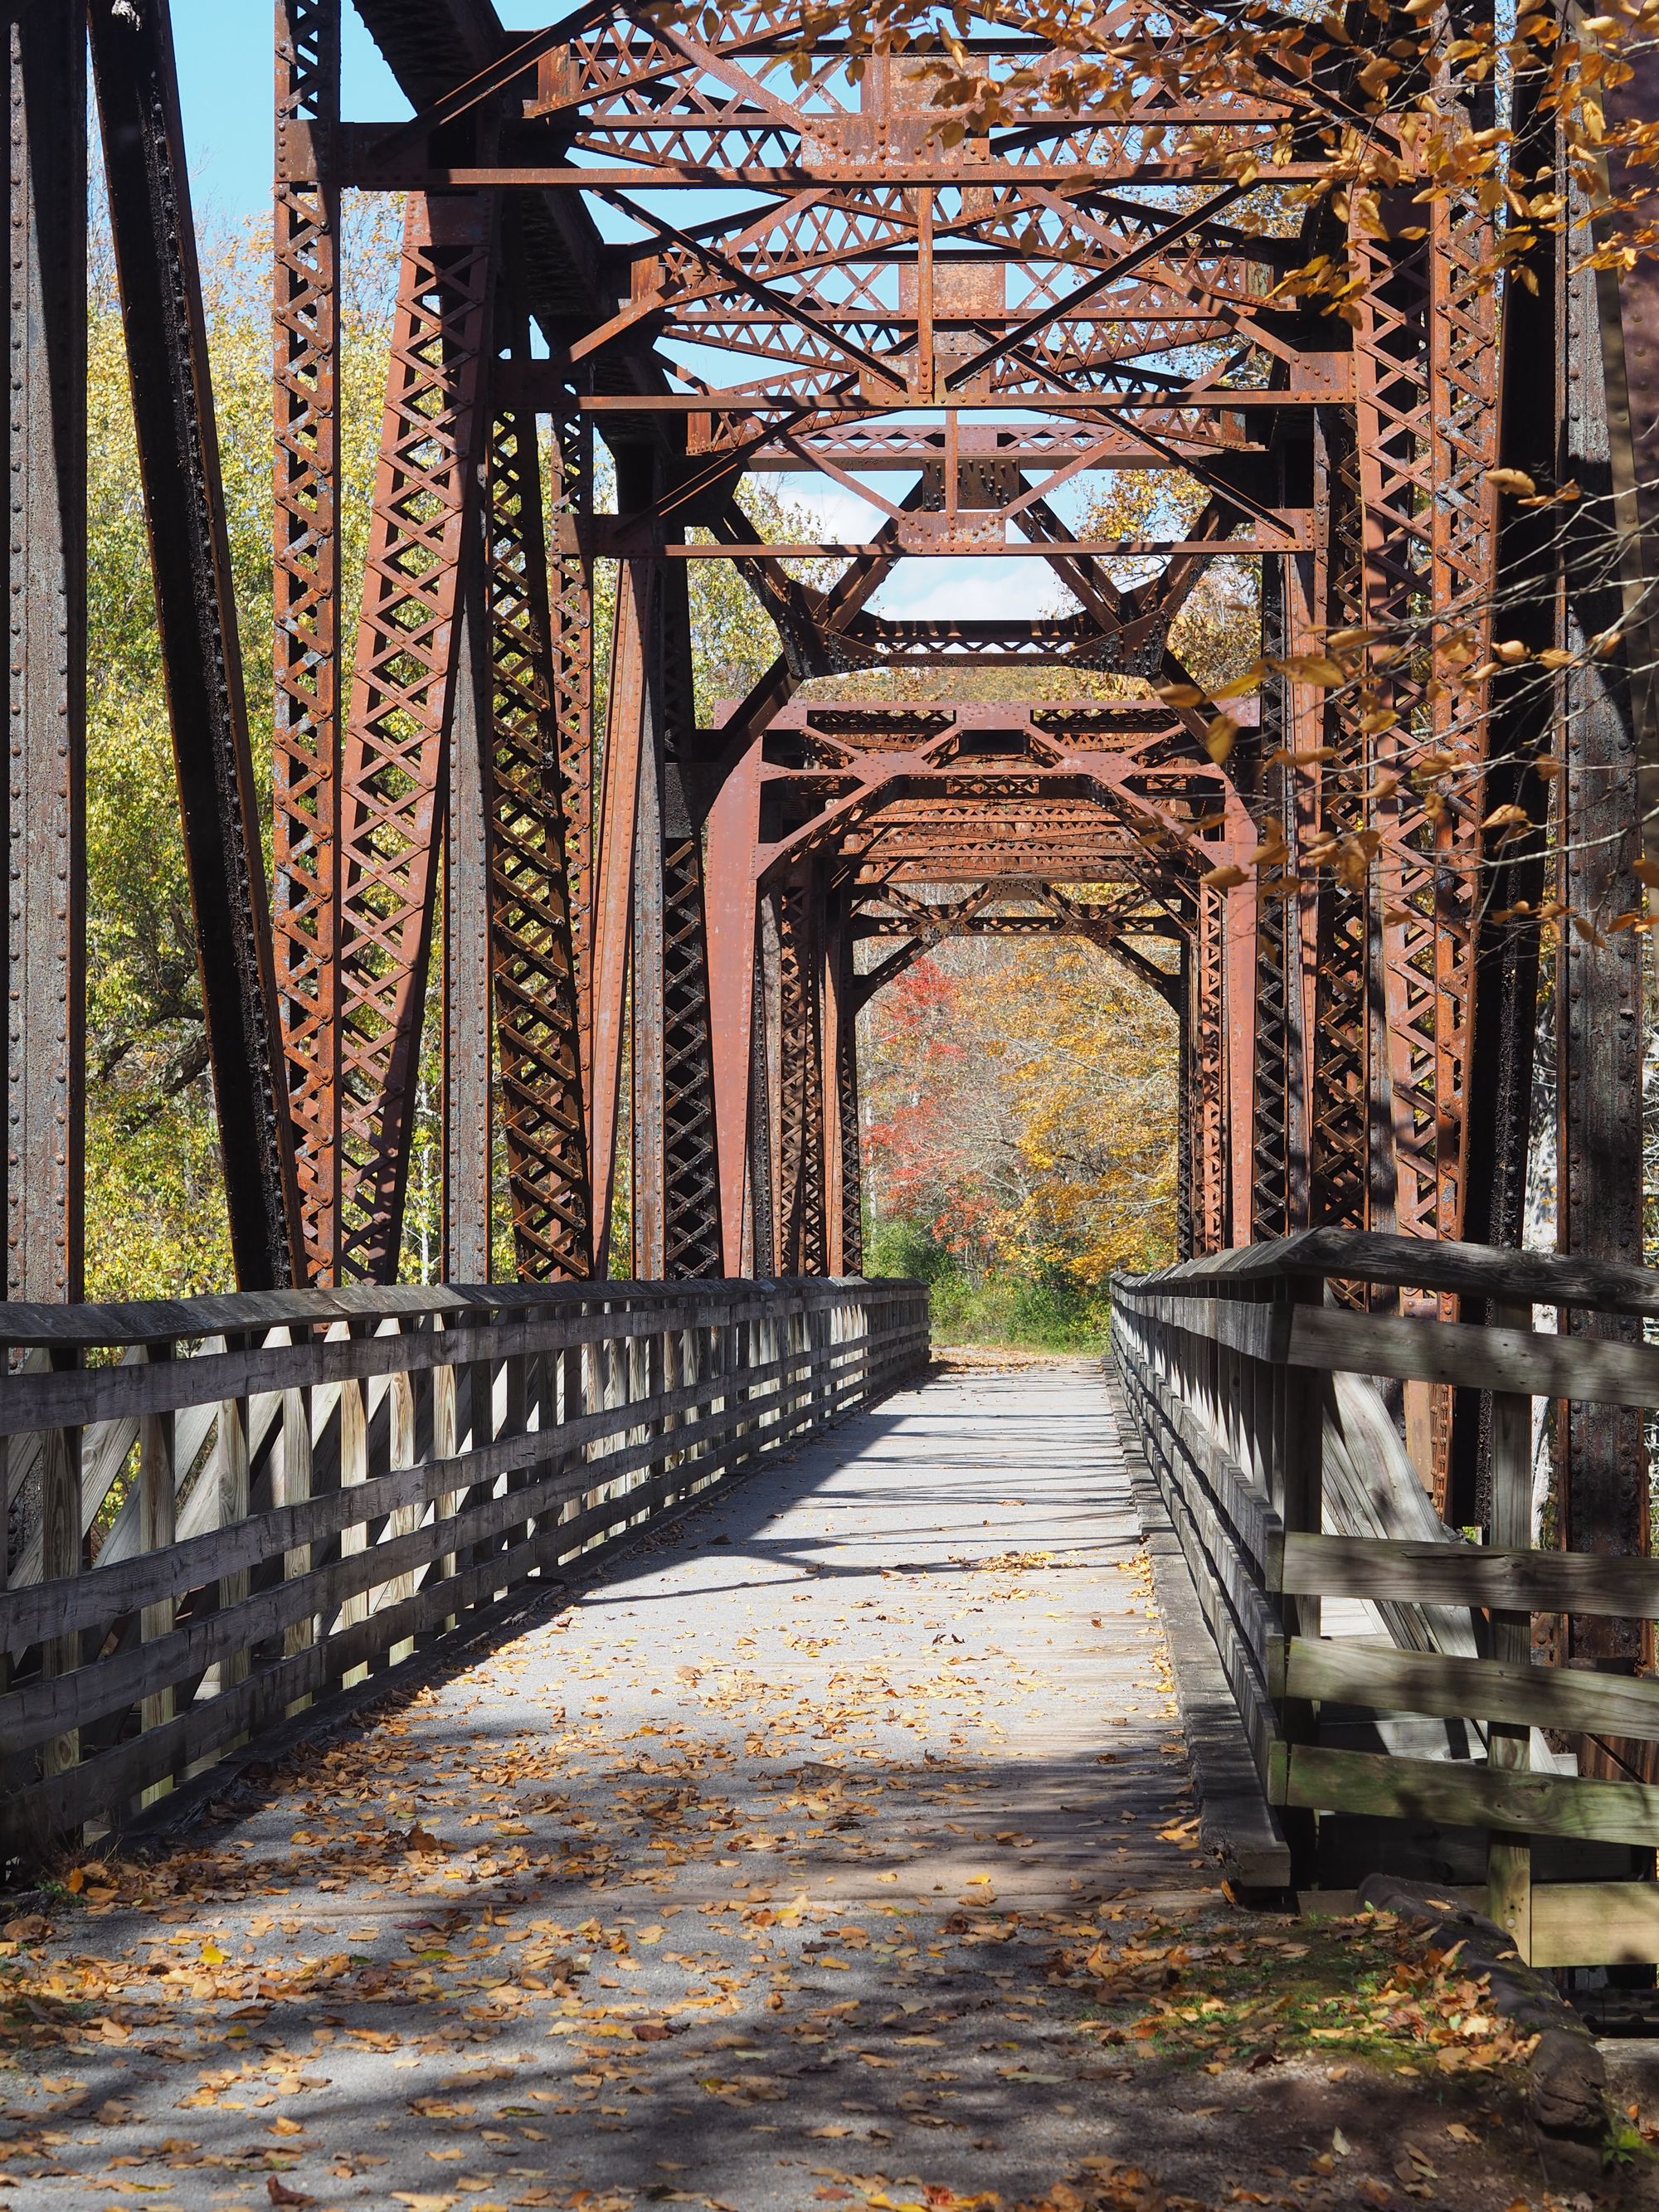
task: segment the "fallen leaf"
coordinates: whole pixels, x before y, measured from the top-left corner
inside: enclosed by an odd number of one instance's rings
[[[268,2198],[274,2206],[301,2206],[314,2202],[313,2198],[307,2193],[289,2189],[273,2173],[268,2177],[266,2186]]]

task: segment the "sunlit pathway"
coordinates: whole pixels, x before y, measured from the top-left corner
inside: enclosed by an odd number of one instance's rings
[[[1172,1946],[1227,1941],[1215,1874],[1200,1864],[1161,1642],[1106,1398],[1083,1364],[948,1376],[888,1403],[695,1514],[563,1606],[545,1600],[515,1638],[363,1728],[252,1775],[216,1806],[221,1818],[149,1868],[97,1868],[12,1943],[4,2160],[13,2204],[98,2203],[216,2212],[242,2203],[621,2209],[652,2200],[802,2212],[822,2203],[951,2204],[981,2191],[1036,2203],[1087,2159],[1144,2160],[1196,2203],[1227,2202],[1239,2142],[1205,2070],[1165,2064],[1133,2031],[1146,1996],[1177,1980]],[[1285,2075],[1241,2073],[1229,2093],[1270,2157],[1274,2129],[1302,2127]]]

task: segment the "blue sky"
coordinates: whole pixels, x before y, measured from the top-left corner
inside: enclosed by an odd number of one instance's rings
[[[271,186],[271,9],[268,0],[172,0],[182,109],[190,156],[193,201],[198,221],[236,222],[268,210]],[[1031,560],[902,562],[873,605],[886,612],[922,615],[1034,614],[1055,603],[1055,587],[1044,565]],[[345,8],[343,106],[351,119],[396,119],[411,112],[353,9]],[[863,538],[877,520],[868,509],[860,516],[850,495],[802,479],[789,479],[790,495],[820,505],[830,532]],[[557,0],[496,0],[497,12],[509,27],[532,28],[557,17]]]

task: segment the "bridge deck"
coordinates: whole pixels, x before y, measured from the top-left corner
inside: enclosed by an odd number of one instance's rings
[[[1143,2100],[1124,2088],[1106,2135],[1089,2112],[1102,2062],[1074,2001],[1047,1996],[1036,1963],[1115,1898],[1120,1913],[1212,1900],[1186,1829],[1192,1815],[1160,1639],[1112,1418],[1097,1376],[1084,1366],[953,1375],[891,1400],[653,1540],[562,1610],[544,1601],[520,1634],[372,1723],[247,1779],[148,1879],[149,1903],[58,1907],[55,1954],[96,1960],[86,1986],[125,2041],[70,2040],[43,2069],[56,2090],[13,2098],[15,2118],[76,2100],[131,2100],[131,2119],[97,2147],[60,2142],[47,2159],[84,2176],[174,2138],[216,2163],[161,2162],[168,2203],[207,2208],[238,2185],[220,2160],[276,2155],[292,2187],[322,2204],[401,2192],[477,2205],[566,2202],[572,2189],[681,2190],[754,2207],[810,2200],[807,2168],[837,2166],[1028,2195],[1064,2171],[1069,2152],[1115,2148]]]

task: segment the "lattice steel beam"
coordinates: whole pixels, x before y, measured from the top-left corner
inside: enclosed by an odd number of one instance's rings
[[[488,587],[492,670],[491,916],[504,1133],[519,1274],[528,1280],[586,1276],[591,1261],[591,1194],[583,1109],[580,1021],[571,928],[570,899],[539,457],[533,419],[514,414],[493,416],[489,451]]]
[[[339,188],[306,169],[297,146],[292,158],[279,157],[274,210],[274,754],[273,758],[274,951],[299,1192],[304,1279],[319,1285],[336,1283],[339,1267],[338,795],[340,758],[341,642]],[[340,0],[277,0],[275,110],[279,149],[297,124],[338,125],[340,100]]]
[[[342,1274],[349,1279],[393,1280],[398,1270],[432,932],[445,749],[457,681],[457,622],[463,565],[477,520],[476,480],[490,317],[494,208],[474,200],[411,201],[405,220],[390,370],[343,769],[341,896]]]

